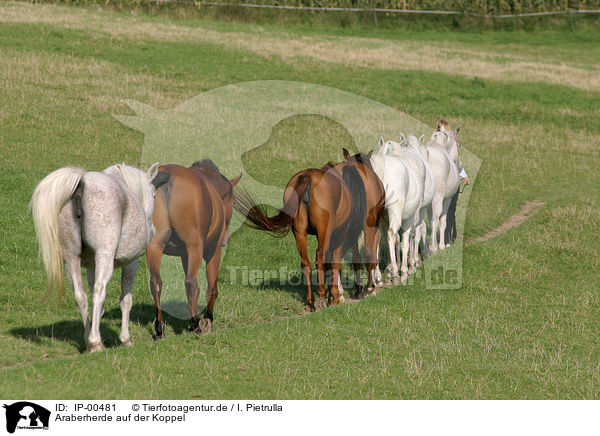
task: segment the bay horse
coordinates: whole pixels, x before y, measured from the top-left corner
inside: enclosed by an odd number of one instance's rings
[[[364,185],[366,198],[366,212],[363,219],[364,245],[364,262],[367,272],[367,283],[364,290],[362,286],[360,253],[358,244],[352,244],[352,261],[355,274],[355,297],[362,297],[368,295],[373,295],[376,284],[374,273],[378,263],[378,252],[377,248],[379,241],[381,219],[385,210],[385,193],[383,184],[372,168],[370,159],[371,154],[359,153],[352,155],[344,147],[343,154],[345,161],[335,166],[337,167],[352,166],[356,167]],[[353,238],[347,238],[348,243],[354,243]],[[361,215],[357,213],[356,218],[361,219]]]
[[[343,165],[339,167],[332,163],[328,163],[321,169],[305,169],[295,174],[288,183],[285,189],[283,199],[284,204],[277,215],[269,217],[265,208],[257,204],[248,193],[239,192],[235,206],[238,211],[247,217],[246,225],[282,237],[292,230],[301,259],[301,265],[307,284],[307,309],[316,310],[323,308],[327,305],[325,282],[325,274],[331,277],[330,304],[337,305],[344,301],[340,275],[343,250],[353,246],[363,228],[366,212],[365,190],[362,179],[356,167],[351,165]],[[312,290],[311,279],[311,263],[308,256],[307,239],[308,234],[317,236],[316,264],[317,268],[319,298],[315,300]]]
[[[191,331],[197,333],[209,333],[212,327],[214,306],[218,295],[217,283],[221,259],[221,247],[228,243],[230,236],[228,229],[233,212],[234,196],[233,187],[239,182],[241,175],[231,180],[222,175],[216,165],[210,159],[194,162],[189,168],[175,164],[163,165],[158,169],[169,175],[169,181],[158,190],[155,205],[153,217],[156,233],[147,248],[147,261],[151,276],[150,289],[154,301],[156,318],[154,322],[156,338],[164,338],[164,324],[160,302],[162,283],[160,275],[161,258],[163,254],[180,257],[185,273],[185,284],[190,314],[189,322]],[[202,319],[199,318],[197,303],[199,295],[197,276],[203,258],[206,263],[206,274],[208,285],[206,292],[207,305]]]
[[[52,291],[56,286],[61,298],[64,284],[63,265],[74,292],[74,296],[84,324],[84,341],[88,352],[95,352],[103,349],[99,326],[106,294],[106,288],[115,267],[122,267],[120,305],[122,313],[122,322],[120,338],[123,345],[131,345],[128,323],[132,302],[132,289],[139,258],[154,235],[152,220],[155,192],[155,188],[166,181],[158,174],[158,162],[146,172],[123,164],[111,166],[102,172],[88,172],[82,168],[70,167],[61,168],[46,176],[36,187],[30,204],[41,255],[46,271],[48,289]],[[91,321],[88,311],[88,298],[83,286],[81,266],[86,267],[86,276],[92,295],[92,314]]]

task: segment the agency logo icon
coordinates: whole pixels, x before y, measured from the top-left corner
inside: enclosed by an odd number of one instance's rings
[[[9,433],[14,433],[16,429],[48,429],[51,412],[43,407],[31,402],[21,401],[23,402],[17,402],[10,405],[4,405],[6,417],[6,428]]]

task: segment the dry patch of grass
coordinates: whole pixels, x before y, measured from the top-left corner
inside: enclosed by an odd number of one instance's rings
[[[472,78],[476,76],[487,79],[546,83],[570,86],[581,89],[595,91],[600,90],[600,76],[598,66],[593,62],[584,62],[580,59],[564,63],[564,56],[554,57],[546,50],[532,60],[532,56],[523,56],[515,44],[503,47],[504,53],[495,49],[470,47],[465,44],[453,42],[409,41],[351,37],[321,36],[295,36],[271,31],[235,32],[218,31],[176,23],[150,21],[142,17],[134,17],[109,15],[88,10],[52,6],[8,3],[1,6],[0,21],[11,22],[46,23],[71,29],[100,31],[109,34],[113,38],[141,39],[146,40],[188,42],[206,42],[252,52],[265,57],[278,56],[293,62],[311,59],[315,61],[346,65],[352,67],[366,67],[384,69],[421,70],[454,74]]]

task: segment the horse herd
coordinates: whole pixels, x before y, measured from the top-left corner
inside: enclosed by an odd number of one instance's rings
[[[164,337],[164,324],[160,301],[162,286],[160,267],[162,254],[180,257],[185,273],[185,285],[190,314],[190,331],[204,333],[211,331],[221,257],[221,248],[230,240],[229,225],[234,209],[247,217],[246,225],[281,236],[293,231],[307,285],[307,307],[312,310],[344,302],[340,273],[343,256],[351,250],[355,279],[355,294],[360,297],[373,294],[376,287],[383,284],[379,263],[380,232],[386,233],[390,262],[386,269],[388,277],[405,283],[409,274],[415,271],[421,255],[444,248],[452,232],[446,231],[446,218],[459,189],[460,159],[459,127],[452,131],[444,120],[440,120],[429,141],[410,135],[397,142],[380,139],[376,151],[351,155],[344,149],[344,161],[301,171],[292,177],[284,191],[283,206],[276,215],[269,217],[265,208],[257,203],[247,191],[233,188],[242,178],[227,179],[210,159],[194,162],[189,168],[173,164],[159,166],[157,162],[147,171],[121,164],[114,165],[101,172],[91,172],[75,167],[60,168],[44,178],[36,187],[30,205],[49,290],[57,289],[62,297],[65,273],[73,288],[75,299],[84,324],[84,339],[87,351],[99,351],[103,347],[99,327],[108,283],[116,266],[122,268],[120,305],[122,314],[121,343],[130,345],[129,316],[132,305],[132,289],[140,255],[147,251],[147,264],[151,275],[150,286],[156,313],[154,324],[157,339]],[[311,284],[311,264],[307,249],[308,234],[317,236],[316,262],[318,282],[318,299],[314,296]],[[199,295],[197,275],[203,259],[206,263],[206,309],[199,315],[197,304]],[[81,273],[82,266],[86,269],[86,278],[92,294],[91,315]],[[367,286],[362,286],[361,265],[367,266]],[[431,224],[429,234],[426,227],[426,214]],[[396,255],[402,259],[398,269]]]

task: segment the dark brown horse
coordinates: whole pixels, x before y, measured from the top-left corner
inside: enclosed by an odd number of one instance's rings
[[[218,294],[217,287],[218,273],[221,261],[221,247],[227,243],[230,237],[228,229],[232,214],[234,201],[233,187],[239,182],[241,175],[231,181],[224,177],[211,160],[196,161],[190,168],[177,165],[162,165],[159,170],[170,175],[170,181],[157,190],[153,216],[156,233],[147,248],[147,261],[151,275],[150,288],[155,303],[156,317],[154,324],[157,338],[164,337],[164,326],[160,301],[162,283],[160,275],[161,254],[181,257],[185,276],[185,284],[190,312],[190,328],[192,332],[205,333],[211,331],[214,305]],[[206,296],[207,306],[202,320],[199,319],[197,304],[199,294],[197,275],[203,258],[206,262],[206,274],[208,285]]]
[[[366,203],[364,183],[356,167],[352,165],[337,165],[330,163],[319,169],[307,169],[295,174],[288,183],[284,192],[284,206],[276,216],[268,217],[265,208],[259,205],[246,193],[239,193],[235,206],[237,210],[248,218],[247,224],[254,228],[272,233],[277,236],[285,236],[291,228],[295,237],[298,250],[301,257],[301,265],[307,284],[307,301],[309,310],[319,309],[327,305],[325,282],[325,274],[329,278],[331,286],[330,290],[332,306],[343,302],[343,292],[340,275],[341,263],[344,252],[356,244],[360,233],[363,229],[366,213]],[[307,238],[308,234],[317,236],[317,245],[316,256],[319,298],[315,301],[312,291],[311,280],[311,266],[307,249]]]
[[[356,167],[361,178],[364,186],[366,197],[366,213],[362,221],[364,236],[364,263],[366,267],[368,279],[367,278],[366,292],[363,291],[361,284],[361,261],[359,247],[357,243],[352,239],[348,239],[348,243],[352,244],[351,248],[353,253],[352,261],[355,273],[355,295],[360,297],[374,293],[375,284],[374,281],[374,271],[378,263],[377,254],[377,246],[379,239],[379,230],[381,219],[385,210],[385,194],[383,184],[372,168],[370,162],[370,154],[360,153],[352,155],[344,148],[343,155],[346,161],[336,165],[337,168],[352,166]]]

